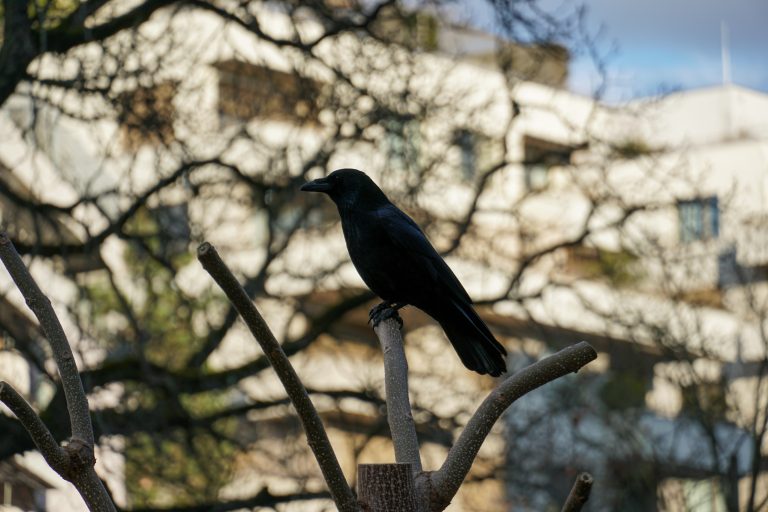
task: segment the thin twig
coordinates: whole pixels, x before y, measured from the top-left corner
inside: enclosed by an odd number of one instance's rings
[[[594,480],[590,473],[582,472],[577,477],[570,492],[568,497],[561,510],[561,512],[580,512],[585,503],[588,501]]]
[[[221,288],[238,311],[270,362],[286,391],[297,412],[306,433],[308,442],[319,465],[332,496],[339,510],[343,512],[359,512],[359,506],[355,497],[345,478],[320,418],[303,385],[287,357],[263,318],[253,304],[245,291],[220,257],[212,245],[206,242],[198,247],[198,260]]]
[[[551,381],[570,373],[575,372],[597,357],[595,350],[586,342],[580,342],[533,364],[509,377],[490,393],[470,419],[439,470],[431,474],[429,479],[420,479],[421,485],[432,486],[427,492],[431,497],[431,507],[433,511],[443,510],[450,502],[466,476],[482,444],[501,415],[512,403],[529,392]]]
[[[385,390],[387,406],[388,421],[395,452],[396,462],[400,464],[411,464],[415,474],[422,471],[418,440],[409,399],[408,384],[408,366],[404,350],[402,336],[400,330],[400,324],[396,318],[388,318],[377,325],[374,329],[381,344],[384,358],[385,380]]]

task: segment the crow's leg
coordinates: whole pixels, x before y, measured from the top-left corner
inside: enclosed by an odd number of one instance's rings
[[[386,309],[390,308],[391,302],[384,301],[372,307],[369,312],[369,323],[373,322],[374,318],[381,314]]]
[[[393,317],[399,324],[401,328],[404,325],[397,311],[408,304],[400,302],[393,302],[383,301],[372,308],[369,313],[369,321],[374,328],[382,321]]]

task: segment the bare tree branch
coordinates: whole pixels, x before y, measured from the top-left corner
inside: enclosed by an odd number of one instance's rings
[[[182,164],[171,173],[157,181],[145,191],[136,197],[129,207],[97,234],[82,243],[62,243],[50,244],[38,243],[26,244],[20,241],[15,243],[19,251],[24,254],[31,253],[41,256],[49,256],[57,254],[77,254],[86,253],[101,245],[108,237],[114,234],[123,235],[122,231],[125,226],[150,199],[162,190],[168,188],[180,179],[197,168],[212,164],[222,165],[218,158],[193,162],[189,162]]]
[[[98,9],[105,2],[95,2],[91,5],[85,5],[79,10],[74,11],[61,26],[48,34],[49,50],[62,53],[72,48],[89,42],[103,40],[123,30],[135,27],[146,21],[159,9],[178,2],[178,0],[145,0],[130,10],[103,23],[92,27],[87,27],[85,23],[87,17]]]
[[[575,372],[597,357],[595,350],[586,342],[579,342],[535,363],[509,377],[487,396],[469,421],[440,469],[431,474],[430,478],[418,481],[422,485],[430,485],[431,489],[427,493],[431,498],[432,511],[444,510],[458,490],[467,474],[483,442],[502,413],[515,401],[529,392],[545,384],[570,373]]]
[[[240,314],[254,337],[258,341],[284,387],[294,406],[306,432],[308,443],[314,454],[338,509],[343,512],[359,512],[359,506],[355,497],[345,478],[318,413],[311,401],[305,388],[287,357],[263,318],[253,304],[245,291],[220,257],[212,245],[206,242],[198,247],[198,258],[202,265],[222,289]]]
[[[70,414],[71,433],[73,437],[92,447],[95,441],[89,414],[89,406],[70,345],[49,300],[39,288],[21,259],[7,235],[3,232],[0,236],[0,258],[29,306],[37,318],[52,348],[52,352],[61,378]]]
[[[418,440],[409,397],[408,378],[408,365],[405,355],[400,327],[399,317],[387,319],[381,322],[374,328],[381,344],[384,358],[385,380],[385,388],[388,420],[395,452],[396,462],[400,464],[411,464],[414,474],[422,471]]]
[[[586,472],[583,472],[578,475],[570,492],[568,497],[561,510],[561,512],[578,512],[582,510],[582,508],[589,498],[594,480],[591,474]]]
[[[6,99],[12,94],[21,78],[25,75],[27,67],[36,55],[37,50],[31,29],[27,11],[28,1],[16,0],[4,0],[4,26],[2,46],[0,50],[0,104],[5,103]]]
[[[7,382],[0,381],[0,400],[14,413],[26,430],[38,449],[50,466],[58,471],[66,464],[66,455],[64,451],[59,445],[47,427],[25,399]]]
[[[26,302],[37,318],[50,343],[65,394],[70,421],[72,439],[63,449],[53,449],[54,439],[40,419],[35,420],[31,418],[36,415],[29,405],[7,385],[2,385],[3,402],[9,403],[12,410],[21,412],[19,418],[38,447],[44,446],[46,461],[50,455],[55,464],[50,464],[63,478],[73,483],[91,511],[114,511],[115,507],[103,483],[95,472],[94,438],[88,402],[68,340],[47,296],[42,293],[5,233],[0,233],[0,257]]]
[[[271,508],[283,503],[292,503],[300,501],[307,501],[331,498],[327,492],[302,492],[291,494],[280,495],[272,494],[266,487],[252,497],[235,500],[188,506],[175,506],[171,508],[148,507],[144,508],[132,508],[129,512],[160,512],[173,510],[175,512],[224,512],[232,510],[264,508]]]

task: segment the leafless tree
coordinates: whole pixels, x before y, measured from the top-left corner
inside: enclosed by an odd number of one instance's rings
[[[600,172],[580,173],[576,157],[585,144],[606,150],[606,162],[644,148],[616,145],[582,129],[578,140],[553,142],[530,135],[520,149],[519,118],[545,111],[558,118],[558,106],[526,95],[525,84],[540,81],[556,89],[564,85],[567,51],[555,41],[592,52],[592,40],[583,37],[583,11],[554,15],[535,2],[490,2],[490,11],[502,40],[526,44],[494,44],[477,54],[435,59],[446,19],[461,20],[452,3],[430,2],[405,12],[398,3],[318,2],[88,1],[62,2],[5,2],[0,88],[7,132],[17,152],[3,153],[0,186],[3,226],[34,271],[36,262],[51,264],[71,292],[52,297],[57,310],[66,316],[85,389],[92,401],[95,437],[99,449],[122,452],[131,508],[151,511],[170,504],[192,509],[216,502],[222,510],[309,501],[329,502],[297,421],[262,352],[248,344],[234,307],[220,295],[190,255],[199,241],[212,240],[269,320],[283,350],[297,368],[334,442],[347,448],[339,460],[349,476],[356,462],[378,460],[391,435],[385,409],[378,341],[365,323],[367,307],[375,299],[354,277],[328,205],[298,194],[298,185],[335,167],[357,166],[372,172],[394,201],[408,210],[466,279],[490,282],[471,290],[483,314],[513,354],[511,367],[579,340],[583,334],[538,323],[536,309],[547,292],[573,286],[549,270],[588,251],[607,280],[624,280],[632,253],[602,254],[589,244],[598,234],[624,229],[638,213],[661,207],[653,200],[634,201],[607,186]],[[617,424],[590,403],[604,381],[620,371],[601,375],[582,372],[531,397],[525,415],[513,415],[490,437],[509,441],[507,450],[480,450],[466,488],[502,479],[510,483],[506,497],[497,491],[483,506],[497,510],[506,499],[540,508],[562,503],[576,474],[591,465],[585,453],[527,455],[546,437],[547,420],[578,422],[579,414],[598,412],[620,437],[632,420]],[[493,382],[465,374],[450,357],[440,333],[420,312],[405,310],[413,418],[425,469],[440,464]],[[65,389],[46,361],[48,349],[10,290],[0,311],[0,324],[33,371],[37,395],[30,398],[59,442],[71,434],[62,418]],[[534,172],[520,194],[500,194],[526,169],[544,165],[572,178],[583,198],[567,229],[548,229],[530,212],[545,196]],[[0,458],[32,449],[33,443],[15,419],[1,417]],[[236,481],[246,467],[288,485],[279,493],[265,485],[238,495]],[[589,341],[603,354],[615,350],[612,336],[593,334]],[[499,87],[480,88],[472,71],[484,65]],[[654,361],[657,354],[638,342],[633,352]],[[563,487],[553,487],[552,467]],[[589,126],[589,107],[579,121]]]

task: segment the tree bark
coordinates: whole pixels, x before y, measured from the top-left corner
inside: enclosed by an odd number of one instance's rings
[[[0,399],[13,411],[27,431],[46,460],[60,476],[74,485],[92,512],[115,512],[115,507],[108,492],[95,471],[94,438],[88,402],[69,342],[49,300],[36,283],[5,233],[0,233],[0,258],[29,306],[39,321],[43,331],[51,346],[52,354],[57,366],[66,399],[72,437],[64,447],[59,447],[50,432],[28,403],[8,383],[0,382]]]
[[[381,322],[374,329],[381,344],[384,358],[385,388],[388,420],[395,453],[396,462],[402,464],[410,464],[415,475],[422,470],[418,440],[409,397],[408,376],[408,366],[404,350],[403,341],[400,329],[400,322],[395,318],[390,318]]]
[[[358,469],[358,495],[363,512],[417,512],[412,464],[359,464]]]
[[[586,342],[582,341],[539,361],[516,373],[502,382],[488,395],[468,422],[440,469],[430,474],[430,478],[419,479],[419,485],[429,487],[418,491],[420,495],[430,495],[430,507],[433,512],[444,510],[458,491],[470,469],[481,446],[496,422],[512,403],[529,392],[545,384],[570,373],[576,372],[597,357],[595,350]]]
[[[308,395],[307,391],[271,330],[243,288],[220,257],[215,248],[209,242],[205,242],[198,247],[198,259],[204,268],[222,289],[241,316],[266,356],[286,391],[304,428],[308,443],[316,459],[336,505],[341,512],[358,512],[359,508],[353,492],[347,482],[318,413]]]
[[[583,472],[578,475],[575,481],[567,499],[560,512],[577,512],[581,511],[584,505],[588,501],[593,483],[593,478],[590,473]]]

